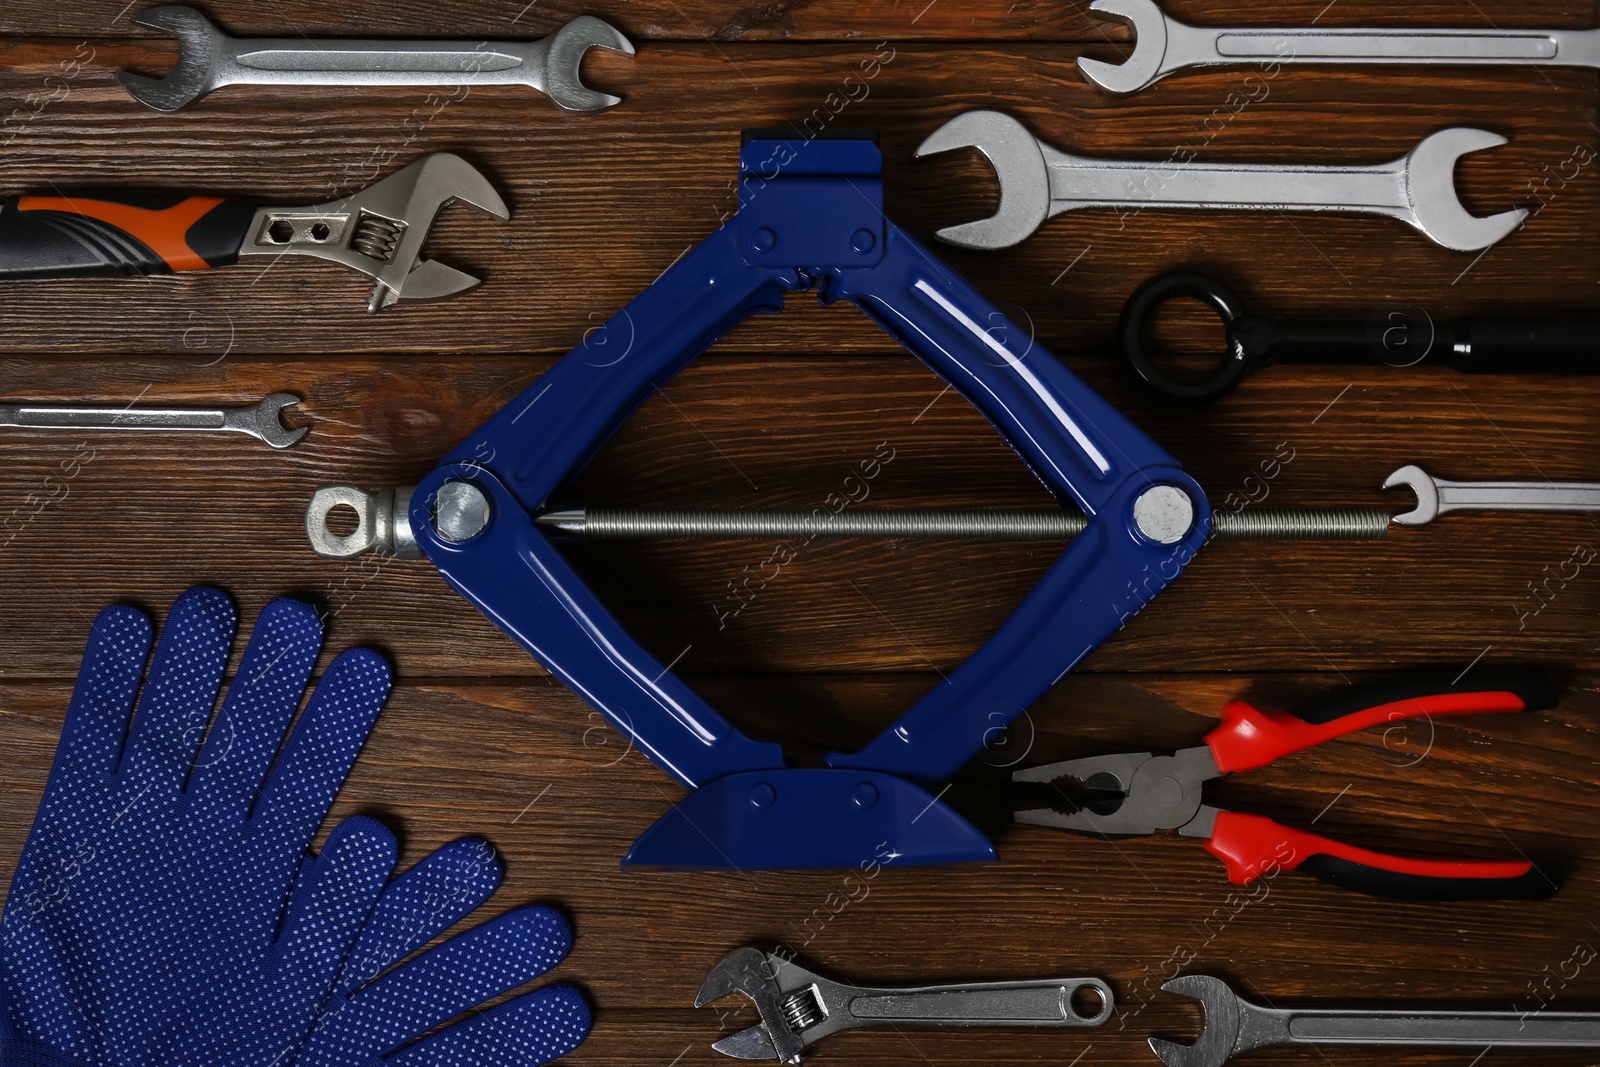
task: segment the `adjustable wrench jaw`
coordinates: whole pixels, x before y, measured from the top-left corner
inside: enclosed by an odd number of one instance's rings
[[[421,258],[423,246],[439,212],[458,200],[505,222],[510,216],[509,208],[487,178],[460,157],[449,153],[433,153],[354,195],[321,204],[295,208],[267,207],[256,211],[239,256],[299,254],[334,262],[364,274],[375,281],[367,306],[373,313],[397,302],[442,299],[478,285],[481,280],[438,262]]]
[[[783,1005],[786,996],[799,991],[815,976],[771,953],[745,947],[730,953],[711,970],[697,994],[694,1007],[703,1007],[726,996],[739,993],[750,999],[757,1009],[761,1023],[713,1044],[716,1050],[737,1058],[754,1059],[774,1056],[782,1063],[794,1065],[802,1062],[804,1049],[812,1043],[801,1032],[789,1025]]]

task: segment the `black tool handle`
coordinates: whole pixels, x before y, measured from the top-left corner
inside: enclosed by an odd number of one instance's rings
[[[123,191],[41,196],[13,196],[0,203],[0,277],[135,276],[207,269],[236,262],[255,212],[254,206],[240,200],[172,193],[132,193]]]
[[[1470,372],[1509,373],[1600,373],[1600,320],[1473,318],[1458,322],[1452,350],[1446,356],[1454,366]]]

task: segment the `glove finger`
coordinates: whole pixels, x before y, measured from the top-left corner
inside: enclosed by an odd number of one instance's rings
[[[81,665],[57,751],[52,777],[61,780],[60,789],[81,773],[104,774],[114,771],[120,758],[134,704],[152,643],[153,625],[143,613],[128,607],[115,606],[104,609],[94,622]],[[47,797],[55,792],[47,787]]]
[[[477,838],[464,838],[438,849],[388,885],[353,950],[337,990],[342,996],[373,979],[424,946],[488,900],[499,886],[503,871],[489,843]]]
[[[571,986],[559,985],[537,990],[474,1016],[400,1051],[384,1061],[385,1067],[537,1067],[572,1052],[587,1036],[592,1022],[589,1006],[580,992]]]
[[[322,627],[315,610],[310,605],[284,597],[267,605],[261,612],[228,691],[222,709],[203,746],[188,792],[209,805],[225,805],[242,817],[258,794],[265,774],[280,746],[306,687],[322,643]]]
[[[315,992],[319,1002],[327,995],[384,890],[398,857],[398,842],[384,825],[364,816],[354,816],[339,823],[299,884],[290,902],[276,945],[284,972],[282,986]]]
[[[380,1054],[418,1037],[432,1028],[499,995],[539,977],[562,960],[571,946],[571,931],[562,916],[547,907],[522,907],[456,936],[403,965],[353,995],[349,1005],[355,1016],[352,1022]]]
[[[263,831],[282,835],[288,840],[309,844],[336,796],[388,695],[391,675],[386,661],[370,649],[356,648],[344,652],[330,664],[288,740],[263,789],[251,818]]]
[[[229,598],[218,589],[203,586],[190,589],[175,600],[159,640],[145,688],[132,724],[127,751],[121,770],[180,786],[189,773],[214,708],[235,630],[235,611]]]

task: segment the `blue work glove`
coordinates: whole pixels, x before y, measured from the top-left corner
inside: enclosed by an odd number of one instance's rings
[[[388,1050],[378,1038],[345,1059],[301,1059],[304,1045],[336,1029],[354,985],[414,951],[488,898],[499,881],[500,869],[481,841],[448,845],[391,884],[397,842],[382,825],[360,816],[337,825],[316,857],[307,850],[389,691],[389,668],[370,650],[350,650],[332,662],[287,741],[283,741],[321,646],[321,625],[310,606],[282,599],[264,609],[220,713],[211,721],[235,625],[231,603],[217,590],[199,588],[175,602],[130,728],[129,720],[152,639],[149,620],[129,608],[109,608],[96,620],[46,790],[0,922],[0,1067],[141,1067],[158,1064],[219,1065],[366,1064]],[[555,913],[525,910],[541,918],[487,965],[508,978],[538,974],[560,957],[571,935]],[[388,1029],[427,1030],[426,1013],[409,1007]],[[586,1007],[577,1026],[550,1042],[564,1053],[587,1033]],[[435,995],[450,1000],[463,981],[447,970]],[[456,943],[451,942],[373,985],[373,990]],[[554,989],[529,996],[557,1000]]]

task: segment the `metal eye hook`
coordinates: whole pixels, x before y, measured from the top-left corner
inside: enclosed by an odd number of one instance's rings
[[[1254,366],[1238,325],[1246,316],[1236,295],[1220,282],[1202,275],[1190,273],[1172,273],[1150,280],[1133,293],[1122,312],[1118,330],[1121,354],[1125,362],[1146,385],[1170,399],[1196,404],[1214,401],[1233,389],[1245,372]],[[1226,348],[1217,371],[1205,379],[1187,380],[1174,377],[1160,370],[1145,349],[1142,333],[1160,307],[1168,301],[1183,297],[1198,299],[1217,313],[1226,331]]]

